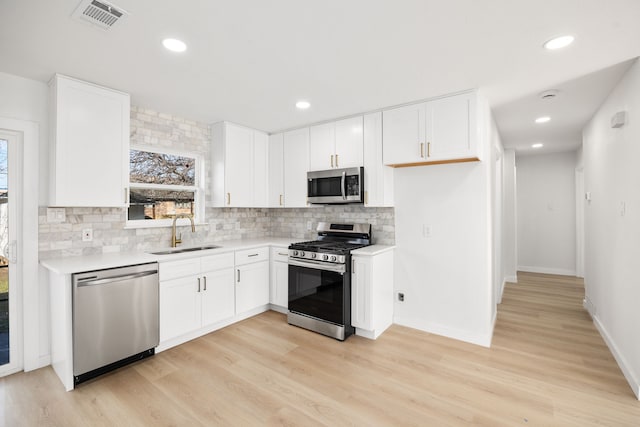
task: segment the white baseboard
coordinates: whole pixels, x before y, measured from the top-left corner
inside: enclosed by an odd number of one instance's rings
[[[625,358],[621,353],[608,332],[597,316],[592,316],[595,325],[613,355],[636,397],[640,400],[640,383],[638,380],[638,376],[633,370]]]
[[[534,273],[549,274],[571,276],[575,276],[577,271],[569,269],[549,268],[545,267],[525,266],[518,266],[518,271],[530,272]]]
[[[467,331],[460,330],[429,322],[399,317],[394,317],[394,324],[396,324],[424,331],[430,333],[458,340],[485,347],[490,347],[493,333],[493,325],[487,333],[474,334]]]
[[[269,306],[270,310],[278,312],[284,314],[288,314],[289,311],[288,308],[273,304],[270,304]]]
[[[590,315],[592,319],[595,318],[596,314],[596,308],[595,306],[588,297],[589,296],[585,296],[583,300],[583,306],[587,311]]]
[[[515,276],[506,276],[504,279],[505,282],[514,283],[518,283],[518,280],[517,275]]]

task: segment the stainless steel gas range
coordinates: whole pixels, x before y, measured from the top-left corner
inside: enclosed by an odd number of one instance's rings
[[[288,323],[314,331],[343,341],[355,331],[351,323],[351,251],[371,244],[371,224],[344,224],[320,222],[317,227],[318,239],[314,241],[296,243],[289,246],[288,276],[289,278]]]

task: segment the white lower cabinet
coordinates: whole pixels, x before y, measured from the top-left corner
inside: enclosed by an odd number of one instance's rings
[[[270,304],[280,311],[286,312],[288,305],[288,253],[287,249],[274,247],[271,251]]]
[[[249,250],[237,251],[235,255],[236,272],[235,295],[235,304],[236,314],[240,314],[265,305],[269,304],[269,247],[264,247]]]
[[[216,322],[232,317],[234,313],[234,253],[229,253],[160,263],[160,342],[175,338]]]
[[[356,329],[356,334],[371,339],[375,339],[387,329],[393,322],[393,291],[394,269],[394,253],[391,249],[375,253],[374,247],[369,247],[360,253],[356,250],[352,256],[352,315],[352,324]]]

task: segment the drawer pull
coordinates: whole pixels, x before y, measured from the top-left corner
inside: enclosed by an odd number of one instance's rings
[[[254,257],[260,255],[257,253],[253,254],[248,255],[248,257]]]
[[[281,256],[288,256],[288,253],[286,253],[278,252],[277,254]]]

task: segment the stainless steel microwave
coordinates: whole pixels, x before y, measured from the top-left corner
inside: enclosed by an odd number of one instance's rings
[[[332,204],[363,203],[364,199],[364,167],[355,167],[353,168],[333,169],[321,171],[307,172],[307,192],[308,202],[314,204]]]

